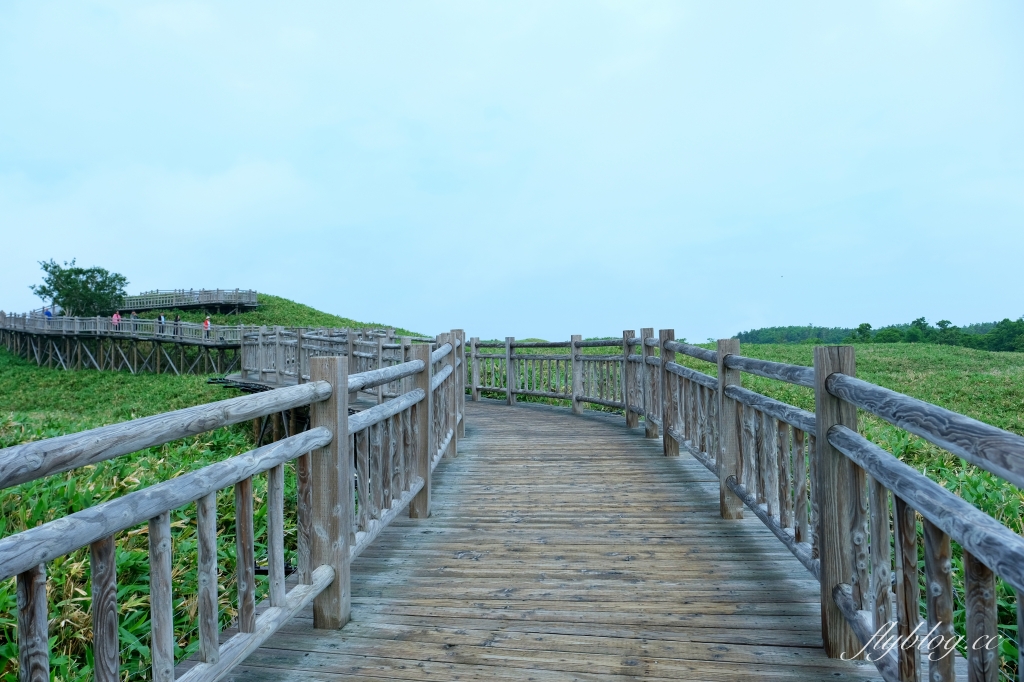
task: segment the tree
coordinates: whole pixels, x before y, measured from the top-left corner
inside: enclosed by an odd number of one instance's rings
[[[870,343],[872,340],[872,325],[868,323],[861,323],[854,332],[852,336],[855,342]]]
[[[126,277],[99,267],[84,268],[76,266],[75,259],[61,266],[52,259],[48,262],[39,261],[44,273],[43,284],[30,286],[31,290],[45,302],[57,305],[69,316],[90,316],[108,314],[117,308],[125,295]]]
[[[903,333],[898,328],[892,327],[888,327],[879,330],[874,337],[874,343],[896,343],[903,340]]]

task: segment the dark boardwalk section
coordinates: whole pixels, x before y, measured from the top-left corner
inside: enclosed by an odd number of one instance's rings
[[[826,658],[822,650],[817,583],[756,519],[728,523],[718,518],[718,483],[702,465],[685,455],[675,460],[662,457],[660,443],[624,427],[622,418],[592,414],[574,418],[566,409],[470,402],[467,406],[467,438],[459,443],[459,458],[442,462],[434,474],[433,516],[427,521],[397,520],[353,565],[353,621],[339,632],[314,631],[310,611],[293,621],[231,675],[234,680],[384,679],[405,680],[609,680],[613,679],[762,680],[876,680],[875,668]]]

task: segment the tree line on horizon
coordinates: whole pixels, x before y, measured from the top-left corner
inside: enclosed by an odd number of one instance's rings
[[[800,344],[881,343],[928,343],[966,347],[983,350],[1024,352],[1024,317],[1013,320],[1007,318],[997,322],[977,323],[958,328],[947,320],[940,320],[934,327],[922,317],[909,323],[885,326],[876,330],[868,323],[862,323],[857,328],[821,327],[812,325],[767,327],[741,332],[736,335],[741,343],[765,344]]]

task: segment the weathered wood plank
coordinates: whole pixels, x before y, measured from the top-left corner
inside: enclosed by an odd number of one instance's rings
[[[150,599],[151,643],[152,679],[156,682],[173,682],[174,662],[173,601],[172,594],[172,553],[170,515],[167,511],[149,520]]]
[[[49,682],[49,656],[48,615],[46,569],[45,564],[39,564],[17,575],[18,641],[19,679],[23,682]]]
[[[111,535],[90,544],[90,561],[91,583],[94,678],[97,682],[118,682],[120,677],[119,638],[115,551],[115,537]]]

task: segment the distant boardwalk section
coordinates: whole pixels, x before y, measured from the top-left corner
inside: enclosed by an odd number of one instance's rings
[[[214,289],[186,290],[153,291],[134,296],[126,296],[123,300],[123,310],[181,309],[215,309],[222,312],[238,311],[257,307],[257,291],[234,289],[235,290]]]

